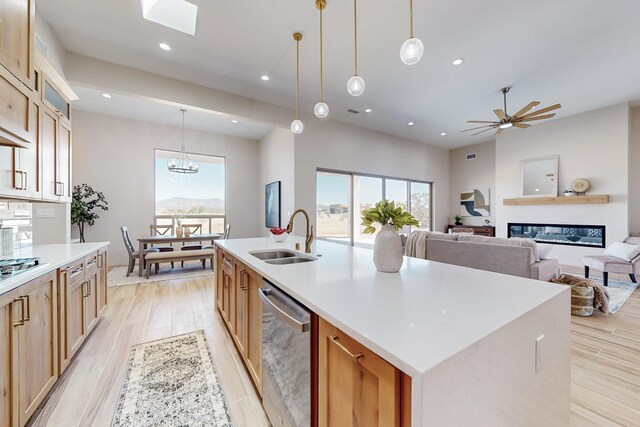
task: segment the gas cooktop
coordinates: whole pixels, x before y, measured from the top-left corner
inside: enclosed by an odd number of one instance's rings
[[[0,259],[0,281],[11,278],[20,273],[28,271],[29,269],[40,265],[39,258],[15,258],[13,259]]]

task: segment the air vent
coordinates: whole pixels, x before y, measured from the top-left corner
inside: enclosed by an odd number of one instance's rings
[[[477,153],[471,153],[466,155],[466,160],[475,160],[477,157]]]
[[[350,113],[355,114],[359,114],[359,111],[352,109],[350,109],[346,110]]]
[[[35,39],[35,43],[36,47],[45,58],[47,57],[48,46],[40,37],[36,35]]]

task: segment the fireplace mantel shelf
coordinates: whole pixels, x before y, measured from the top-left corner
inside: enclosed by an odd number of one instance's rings
[[[535,197],[517,198],[503,199],[503,205],[521,206],[526,205],[558,205],[581,204],[598,204],[609,203],[609,195],[587,195],[583,196],[571,196],[549,197]]]

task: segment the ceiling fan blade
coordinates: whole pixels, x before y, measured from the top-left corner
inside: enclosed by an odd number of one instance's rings
[[[502,121],[502,120],[506,120],[506,116],[504,111],[501,109],[495,109],[494,112],[498,118]]]
[[[561,104],[557,104],[550,106],[533,112],[520,117],[521,118],[525,117],[529,117],[538,115],[561,108]]]
[[[477,121],[471,120],[466,122],[467,123],[486,123],[497,124],[500,122],[492,121]]]
[[[513,122],[513,126],[520,128],[527,128],[531,126],[532,125],[523,123]]]
[[[484,125],[486,126],[481,126],[467,129],[460,131],[462,132],[466,132],[474,130],[486,128],[491,127],[497,126],[495,125]]]
[[[494,128],[498,126],[493,126],[489,128],[473,134],[470,136],[474,136],[479,134],[482,133],[486,132],[493,129],[496,129]]]
[[[551,118],[555,116],[555,113],[552,114],[544,115],[541,116],[529,117],[526,116],[521,118],[516,119],[518,123],[519,122],[526,122],[530,121],[547,119]]]
[[[531,110],[533,108],[540,104],[540,102],[536,101],[532,101],[527,105],[512,116],[513,117],[518,117],[525,114]]]
[[[501,134],[504,130],[503,128],[498,128],[498,129],[495,135]]]

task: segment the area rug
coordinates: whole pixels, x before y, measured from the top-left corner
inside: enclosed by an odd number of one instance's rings
[[[227,402],[219,381],[203,330],[132,346],[123,384],[112,424],[113,427],[189,426],[211,426],[220,427],[233,426]]]
[[[615,280],[609,279],[607,289],[609,296],[609,308],[610,314],[615,314],[620,308],[623,305],[636,289],[639,285],[629,281]],[[589,280],[595,280],[602,284],[603,283],[602,278],[594,277]]]
[[[175,267],[171,268],[170,264],[161,264],[160,269],[158,274],[155,273],[155,268],[149,279],[138,276],[138,267],[134,268],[134,272],[128,277],[126,277],[127,267],[123,266],[114,267],[109,273],[108,278],[108,286],[112,287],[142,283],[148,283],[152,281],[158,281],[191,278],[201,276],[212,275],[213,273],[207,261],[207,268],[203,269],[200,261],[192,261],[190,262],[185,262],[185,266],[181,268],[179,262],[175,263]]]

